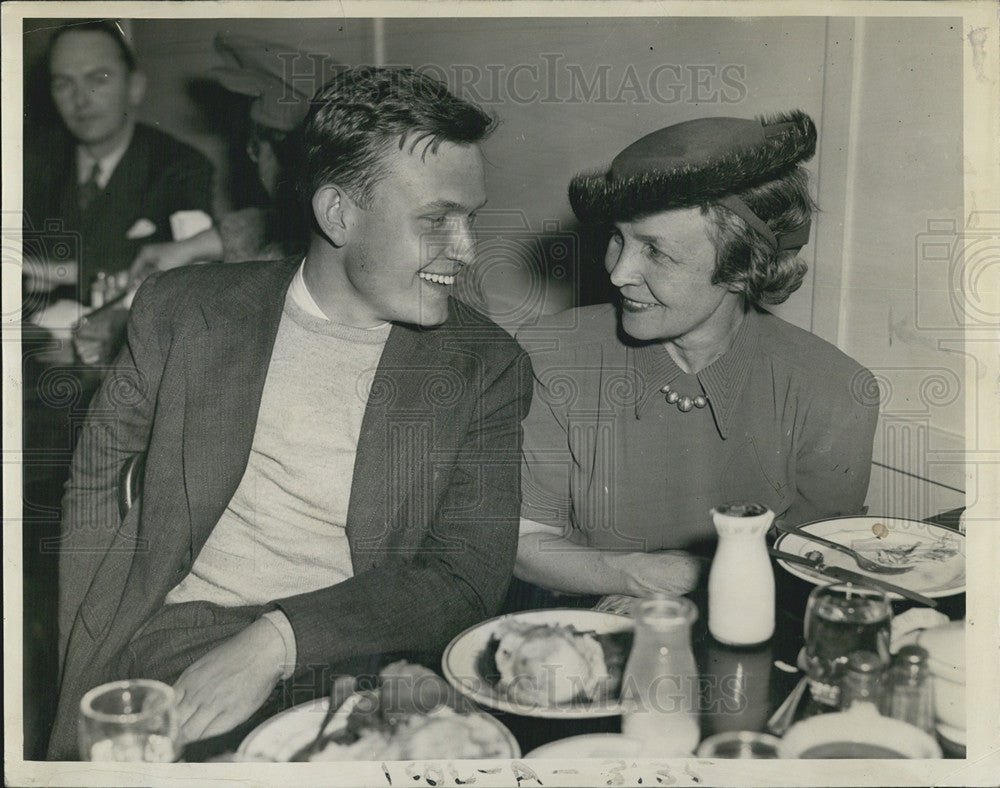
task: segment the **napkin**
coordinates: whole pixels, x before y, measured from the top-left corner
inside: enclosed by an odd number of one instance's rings
[[[174,241],[185,240],[211,227],[212,221],[211,217],[201,210],[183,210],[171,214],[170,219],[171,232]]]
[[[73,331],[80,319],[89,313],[91,309],[71,299],[61,299],[30,316],[29,321],[34,324],[47,330],[57,339],[70,339]]]
[[[156,225],[150,220],[146,218],[140,218],[132,225],[126,233],[126,239],[131,240],[136,240],[148,237],[152,235],[156,232]]]

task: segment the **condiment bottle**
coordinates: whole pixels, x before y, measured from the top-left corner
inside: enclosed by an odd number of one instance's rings
[[[634,642],[623,674],[621,695],[623,712],[622,731],[625,735],[643,741],[643,755],[663,757],[690,755],[700,739],[698,708],[699,696],[699,676],[691,646],[691,627],[697,617],[697,607],[688,599],[656,595],[640,602],[636,610]]]
[[[774,518],[774,513],[759,503],[728,503],[712,509],[711,514],[719,539],[709,576],[708,590],[709,606],[709,631],[715,639],[725,644],[741,646],[762,643],[773,635],[775,624],[775,583],[772,565],[767,550],[765,535]]]
[[[99,271],[92,282],[90,292],[90,305],[95,308],[101,307],[105,302],[107,294],[107,274],[103,271]]]
[[[841,689],[839,705],[841,710],[863,710],[878,713],[882,699],[882,676],[884,664],[880,656],[874,652],[865,650],[853,651],[848,657],[846,672]]]
[[[935,718],[932,681],[928,669],[929,654],[924,648],[914,645],[909,645],[901,648],[893,661],[888,673],[888,684],[883,705],[883,713],[888,716],[903,720],[931,734],[935,733]]]

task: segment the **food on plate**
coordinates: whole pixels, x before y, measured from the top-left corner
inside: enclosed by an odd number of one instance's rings
[[[452,759],[506,758],[511,756],[509,745],[496,726],[481,714],[462,714],[445,705],[427,714],[412,714],[398,720],[394,726],[365,727],[354,737],[333,738],[307,758],[311,761]]]
[[[889,533],[889,529],[885,524],[880,522],[875,522],[872,526],[871,530],[875,536],[880,539],[885,538]]]
[[[484,674],[508,698],[517,703],[548,706],[573,703],[584,703],[612,699],[619,689],[622,669],[631,644],[632,632],[599,634],[578,631],[572,626],[507,621],[500,625],[488,644]]]
[[[433,672],[421,666],[402,661],[389,665],[380,672],[377,688],[360,693],[347,717],[346,726],[338,727],[294,755],[291,760],[307,761],[441,759],[513,757],[510,741],[501,726],[486,715],[476,711],[471,702],[459,695],[442,679]]]
[[[957,555],[959,551],[958,539],[948,534],[943,535],[935,540],[929,541],[899,533],[893,540],[874,538],[851,541],[851,548],[869,559],[886,566],[905,566],[925,562],[939,562],[947,560]]]

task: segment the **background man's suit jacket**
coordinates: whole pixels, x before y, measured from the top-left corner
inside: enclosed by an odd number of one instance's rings
[[[27,255],[33,241],[44,247],[69,238],[79,250],[80,282],[84,289],[98,270],[113,272],[127,269],[143,244],[172,240],[170,216],[177,211],[200,210],[212,216],[212,166],[207,158],[195,149],[152,127],[136,123],[131,141],[104,189],[83,215],[80,210],[75,152],[77,144],[71,138],[45,149],[44,155],[26,156],[24,205]],[[144,237],[128,238],[129,231],[144,218],[154,230]],[[59,232],[48,232],[45,227],[55,221],[61,224]],[[88,300],[90,294],[83,292],[83,300]],[[41,249],[52,255],[53,249]]]
[[[238,486],[250,452],[263,385],[285,297],[299,260],[188,267],[152,277],[140,290],[131,309],[127,343],[97,395],[76,452],[64,502],[60,554],[60,650],[63,660],[60,699],[48,757],[73,757],[78,704],[85,690],[113,678],[115,663],[132,636],[188,571]],[[449,321],[431,330],[395,325],[388,336],[367,405],[358,446],[346,525],[355,576],[328,588],[275,601],[295,629],[298,668],[357,655],[406,650],[437,650],[464,628],[495,613],[508,584],[516,551],[519,497],[521,421],[530,403],[532,380],[528,357],[506,333],[466,306],[452,300]],[[128,455],[146,452],[142,501],[122,521],[116,507],[117,476]]]

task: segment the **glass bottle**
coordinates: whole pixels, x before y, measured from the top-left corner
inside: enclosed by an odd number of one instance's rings
[[[935,733],[935,720],[932,679],[929,674],[928,665],[929,654],[924,648],[914,645],[901,647],[888,672],[888,685],[883,705],[883,713],[911,724],[931,734]]]
[[[94,308],[99,308],[105,303],[107,294],[107,274],[103,271],[99,271],[91,284],[90,297],[90,305]]]
[[[882,700],[882,674],[885,666],[882,658],[875,652],[864,650],[851,652],[847,661],[846,671],[840,693],[840,709],[846,711],[864,709],[878,713]]]
[[[755,648],[732,648],[707,639],[705,668],[702,677],[702,690],[705,695],[702,709],[706,732],[713,734],[735,731],[759,731],[764,729],[770,712],[769,697],[773,659],[772,646],[769,642]]]
[[[698,709],[699,689],[698,670],[691,647],[691,627],[697,617],[697,607],[688,599],[657,595],[644,600],[637,605],[634,642],[622,677],[623,734],[643,742],[643,754],[660,757],[683,756],[691,754],[697,745],[700,737]]]
[[[774,513],[759,503],[728,503],[710,510],[719,538],[709,575],[708,589],[709,609],[708,619],[709,631],[715,639],[724,644],[740,646],[758,644],[768,640],[773,635],[775,624],[775,583],[772,565],[767,550],[765,535],[774,518]]]

